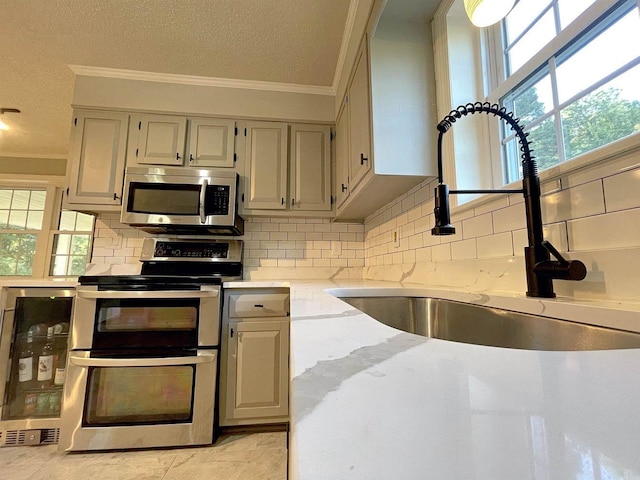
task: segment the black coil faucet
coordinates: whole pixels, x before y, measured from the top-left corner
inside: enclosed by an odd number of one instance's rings
[[[460,106],[450,112],[436,127],[439,132],[437,146],[438,168],[438,184],[435,189],[435,226],[431,229],[432,235],[450,235],[455,233],[455,229],[450,222],[449,194],[482,194],[489,193],[496,194],[523,193],[524,197],[528,240],[528,245],[524,250],[527,284],[526,296],[535,297],[552,298],[556,296],[553,289],[553,279],[572,280],[583,280],[587,272],[585,264],[578,260],[567,261],[549,242],[544,240],[541,208],[540,203],[540,188],[536,162],[532,154],[531,144],[527,139],[528,133],[524,133],[518,119],[513,117],[513,113],[496,104],[477,102]],[[464,116],[476,113],[483,113],[495,115],[507,122],[516,135],[520,146],[523,176],[522,189],[510,190],[505,189],[491,190],[450,190],[443,180],[442,157],[442,137],[453,125],[456,121]],[[556,260],[551,260],[552,254]]]

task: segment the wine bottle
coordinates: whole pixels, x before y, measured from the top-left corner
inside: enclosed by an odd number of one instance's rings
[[[32,332],[28,332],[26,342],[23,349],[19,352],[18,375],[19,384],[24,388],[28,388],[32,385],[34,377],[34,365],[33,336]]]
[[[47,338],[39,353],[37,369],[38,369],[37,378],[38,387],[45,388],[52,386],[54,355],[53,327],[48,327],[47,332]]]
[[[66,337],[63,339],[61,339],[61,344],[58,349],[56,355],[55,369],[54,378],[53,382],[55,386],[62,386],[66,378],[66,360],[67,354]]]

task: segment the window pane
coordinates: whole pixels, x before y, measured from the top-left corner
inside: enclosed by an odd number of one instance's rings
[[[512,10],[507,16],[505,20],[508,44],[512,43],[550,3],[549,1],[533,0],[521,0],[516,4]],[[570,1],[575,2],[575,0]]]
[[[72,256],[70,266],[68,274],[70,275],[79,276],[85,273],[87,257],[85,256]]]
[[[528,138],[531,143],[532,155],[535,157],[539,171],[558,164],[559,163],[558,148],[556,140],[555,126],[554,117],[550,117],[532,129]]]
[[[62,276],[66,275],[67,264],[69,257],[65,256],[57,256],[52,259],[51,271],[50,275],[58,276]]]
[[[550,10],[539,20],[537,24],[522,37],[510,50],[508,56],[509,73],[513,73],[536,54],[539,50],[555,37],[556,33],[553,12]]]
[[[66,234],[55,234],[54,237],[54,248],[53,250],[55,254],[60,255],[69,254],[71,241],[71,236]]]
[[[27,210],[12,210],[10,213],[7,228],[14,230],[21,230],[25,229],[27,216]]]
[[[29,211],[28,213],[26,225],[27,229],[31,229],[38,230],[42,228],[43,217],[44,211]]]
[[[553,109],[552,90],[550,76],[548,74],[534,85],[523,92],[517,95],[513,101],[513,112],[516,118],[520,119],[522,124],[525,125],[532,122]]]
[[[633,10],[607,29],[566,60],[562,61],[557,68],[557,77],[559,98],[560,104],[579,93],[637,57],[640,52],[639,43],[630,42],[630,36],[636,35],[636,42],[640,42],[640,38],[637,33],[640,28],[640,21],[637,10]]]
[[[30,191],[20,190],[15,190],[13,196],[11,207],[13,209],[27,210],[29,203]]]
[[[0,249],[3,253],[0,257],[0,275],[32,275],[32,263],[35,255],[36,241],[36,234],[0,233]]]
[[[0,208],[5,209],[9,209],[11,205],[11,201],[13,193],[13,190],[2,189],[1,191],[0,189]]]
[[[75,212],[69,211],[62,211],[60,217],[60,221],[59,230],[70,231],[75,230],[75,222],[76,216]]]
[[[32,191],[30,197],[29,210],[44,210],[46,195],[46,191]]]
[[[9,210],[0,210],[0,229],[4,229],[8,227],[7,226],[9,215]]]
[[[640,91],[636,88],[635,97],[626,95],[625,90],[620,87],[626,84],[640,86],[640,66],[638,66],[604,86],[570,105],[562,111],[562,126],[567,159],[573,158],[577,156],[636,132],[640,132]]]
[[[85,255],[88,253],[89,239],[89,235],[73,235],[71,245],[71,253],[75,255]]]
[[[93,215],[85,214],[81,213],[77,213],[76,228],[77,231],[93,231],[94,217]]]
[[[582,0],[578,1],[574,0],[559,0],[558,3],[560,15],[561,28],[563,29],[574,20],[591,5],[596,1],[594,0]]]

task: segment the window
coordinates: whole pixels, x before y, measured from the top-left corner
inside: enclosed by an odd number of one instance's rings
[[[84,273],[85,266],[90,256],[94,219],[92,215],[59,210],[60,198],[59,192],[54,186],[13,188],[5,186],[0,186],[0,268],[0,276],[27,276],[31,277],[58,276],[76,276]]]
[[[52,232],[53,240],[52,256],[49,269],[49,276],[78,276],[83,274],[91,252],[91,244],[94,220],[92,215],[62,210],[60,214],[59,229]]]
[[[42,228],[45,209],[46,190],[13,189],[4,188],[0,190],[0,252],[0,275],[7,276],[32,276],[36,254],[37,240]]]
[[[497,87],[489,94],[490,101],[497,101],[518,117],[528,133],[540,170],[551,167],[640,131],[640,20],[637,0],[618,1],[600,0],[520,0],[502,23],[500,32],[501,42],[493,42],[504,47],[495,63],[502,66]],[[504,182],[509,183],[521,178],[519,151],[513,132],[501,128]]]

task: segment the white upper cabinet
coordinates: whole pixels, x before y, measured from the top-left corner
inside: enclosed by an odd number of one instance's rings
[[[139,124],[139,134],[137,148],[137,164],[165,165],[180,166],[184,163],[184,154],[187,118],[180,116],[158,115],[148,115],[146,114],[141,116],[141,120]]]
[[[344,101],[348,119],[348,147],[336,144],[337,168],[336,185],[338,198],[336,214],[338,219],[359,221],[411,189],[428,177],[437,175],[435,140],[436,136],[435,82],[430,24],[416,20],[407,10],[399,13],[398,9],[410,8],[409,3],[398,3],[374,0],[370,18],[347,83]],[[343,172],[345,155],[348,159],[348,173]],[[343,195],[343,184],[348,189]]]
[[[336,146],[336,172],[335,176],[336,180],[336,207],[338,210],[347,198],[349,193],[349,186],[350,182],[349,175],[349,112],[345,99],[339,112],[336,124],[336,134],[335,138]]]
[[[127,165],[158,165],[181,166],[204,168],[218,167],[231,168],[235,167],[235,148],[236,120],[153,114],[133,114],[132,118]]]
[[[246,141],[246,159],[245,176],[244,207],[248,209],[259,209],[282,210],[287,209],[287,135],[288,127],[286,123],[268,122],[247,122]]]
[[[331,210],[331,182],[330,169],[331,165],[330,138],[330,126],[293,124],[291,126],[290,143],[290,209],[295,210],[303,210],[307,211],[320,210],[326,211]]]
[[[64,204],[71,209],[83,208],[95,210],[109,210],[109,206],[119,208],[121,203],[129,117],[127,113],[78,110],[74,112],[68,174],[68,188]]]
[[[186,158],[188,166],[197,167],[234,167],[235,146],[235,132],[236,124],[235,120],[204,118],[193,118],[189,120],[189,139]]]
[[[355,188],[358,184],[371,169],[372,165],[371,154],[371,130],[369,72],[367,45],[364,41],[356,58],[355,71],[347,95],[347,106],[349,110],[349,128],[350,144],[349,151],[350,179],[351,189]]]

